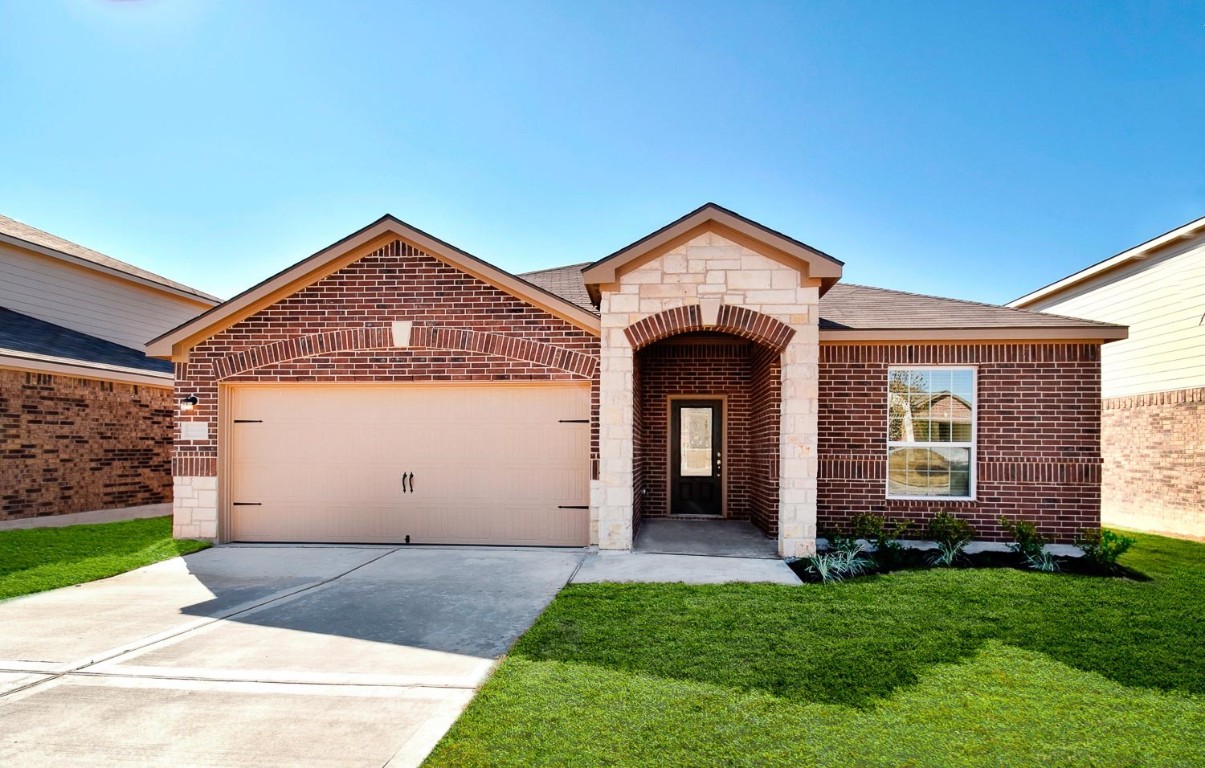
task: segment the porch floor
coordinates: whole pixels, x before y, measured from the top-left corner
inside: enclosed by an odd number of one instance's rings
[[[777,541],[767,537],[751,523],[746,521],[657,518],[647,518],[641,523],[633,550],[638,553],[647,553],[756,558],[777,558]]]

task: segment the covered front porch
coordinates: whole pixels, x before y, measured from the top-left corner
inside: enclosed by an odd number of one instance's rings
[[[778,558],[776,539],[767,536],[749,521],[716,519],[712,520],[661,518],[652,518],[644,521],[640,527],[634,545],[634,551],[638,553],[744,558]]]

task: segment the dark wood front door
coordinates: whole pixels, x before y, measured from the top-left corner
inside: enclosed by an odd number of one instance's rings
[[[671,400],[671,514],[721,516],[723,512],[722,458],[723,438],[723,409],[721,400],[684,400]]]

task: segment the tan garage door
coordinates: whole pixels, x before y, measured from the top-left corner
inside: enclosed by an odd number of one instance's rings
[[[400,384],[383,386],[329,385],[243,386],[231,390],[230,538],[239,541],[322,542],[398,542],[427,543],[585,546],[588,542],[589,435],[589,389],[579,385],[464,385],[424,386]]]

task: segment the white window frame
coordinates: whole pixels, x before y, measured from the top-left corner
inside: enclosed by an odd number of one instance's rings
[[[965,365],[943,365],[919,364],[889,366],[884,391],[887,413],[884,425],[885,445],[884,455],[888,465],[885,469],[884,486],[885,496],[888,500],[941,502],[960,501],[975,501],[977,497],[977,446],[979,438],[978,421],[978,367]],[[968,442],[941,442],[923,441],[907,442],[890,440],[890,405],[891,399],[890,382],[893,371],[930,370],[970,371],[972,375],[972,389],[973,401],[971,405],[972,440]],[[935,448],[969,448],[970,452],[969,464],[969,496],[914,495],[896,495],[891,493],[889,464],[891,449],[902,447]]]

